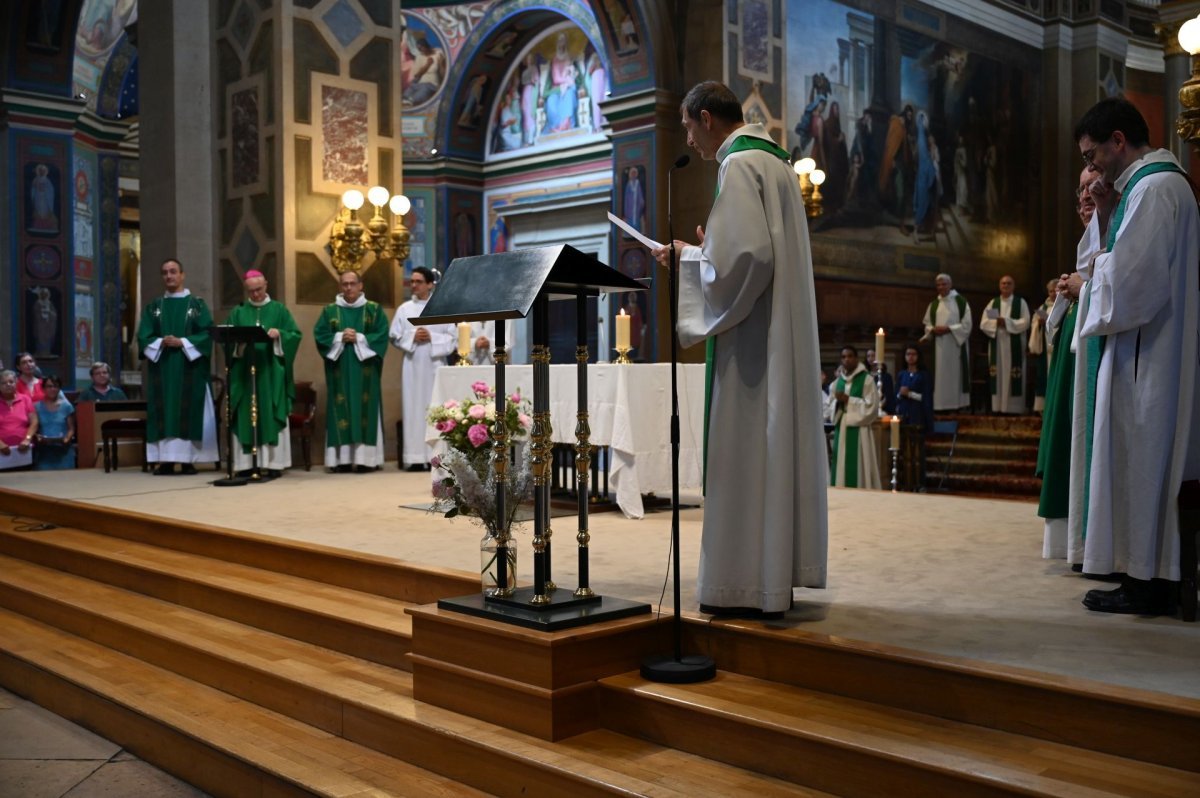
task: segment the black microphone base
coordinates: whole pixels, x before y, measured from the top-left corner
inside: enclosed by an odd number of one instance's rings
[[[702,655],[685,655],[679,658],[664,655],[651,657],[644,660],[640,670],[642,677],[650,681],[674,684],[691,684],[709,680],[715,677],[716,667],[712,659]]]

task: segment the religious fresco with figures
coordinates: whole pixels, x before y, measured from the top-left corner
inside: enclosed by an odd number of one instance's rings
[[[75,57],[73,67],[73,93],[75,97],[83,96],[91,109],[95,110],[104,72],[128,25],[137,23],[138,13],[137,0],[84,0],[80,13],[75,38]]]
[[[1006,44],[969,22],[907,4],[885,8],[865,0],[810,0],[781,4],[762,0],[728,0],[727,25],[731,49],[726,62],[748,103],[747,113],[770,121],[772,109],[782,119],[782,142],[796,160],[810,157],[824,174],[821,214],[809,220],[818,275],[926,286],[939,271],[951,271],[968,281],[989,282],[1006,270],[1026,269],[1032,257],[1038,219],[1038,198],[1029,174],[1036,172],[1040,152],[1031,127],[1020,122],[1037,114],[1039,62],[1035,51]],[[782,14],[783,37],[773,36],[775,14]],[[779,86],[783,87],[780,106],[771,109]]]

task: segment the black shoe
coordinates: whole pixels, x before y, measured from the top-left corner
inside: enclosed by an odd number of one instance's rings
[[[333,470],[336,473],[352,473],[353,467],[348,464],[343,464],[335,467]]]
[[[272,479],[276,479],[282,477],[282,471],[278,469],[267,469],[266,474],[267,478]]]
[[[154,475],[173,475],[175,472],[175,463],[160,463],[155,468],[153,472]]]
[[[375,468],[362,465],[355,466],[355,473],[362,474],[374,472],[376,470]]]
[[[1171,583],[1164,580],[1141,580],[1125,577],[1120,587],[1112,590],[1091,590],[1086,593],[1082,603],[1088,610],[1118,614],[1130,614],[1150,616],[1171,614]]]
[[[1070,567],[1073,572],[1078,573],[1082,573],[1083,569],[1082,563],[1073,563]]]
[[[198,473],[194,465],[190,463],[181,464],[180,469],[181,473],[185,475],[194,475]]]
[[[422,472],[427,470],[428,466],[421,464],[413,464],[407,466],[405,470],[408,472]]]
[[[235,476],[243,478],[247,478],[251,477],[253,473],[253,469],[244,469],[242,470],[238,470],[235,474]]]

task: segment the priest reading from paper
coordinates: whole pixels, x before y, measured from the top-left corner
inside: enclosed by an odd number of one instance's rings
[[[718,193],[705,226],[696,228],[697,245],[676,241],[654,250],[655,259],[667,267],[672,246],[679,256],[679,339],[685,347],[705,341],[710,382],[705,455],[706,492],[698,589],[702,612],[719,615],[779,616],[791,606],[794,586],[826,586],[828,465],[817,379],[820,368],[811,254],[803,200],[786,152],[773,141],[761,125],[744,123],[741,103],[728,87],[712,81],[698,84],[686,95],[680,110],[689,145],[707,161],[718,161]]]

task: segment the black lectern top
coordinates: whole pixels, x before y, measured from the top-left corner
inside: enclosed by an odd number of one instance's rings
[[[256,325],[213,325],[208,329],[213,341],[222,344],[246,344],[267,342],[271,340],[268,335],[266,329]]]
[[[644,285],[568,245],[556,245],[487,255],[458,258],[450,264],[420,316],[422,322],[435,323],[521,318],[526,317],[540,294],[545,293],[550,299],[576,297],[581,293],[592,295],[602,292],[620,292],[646,290]]]

